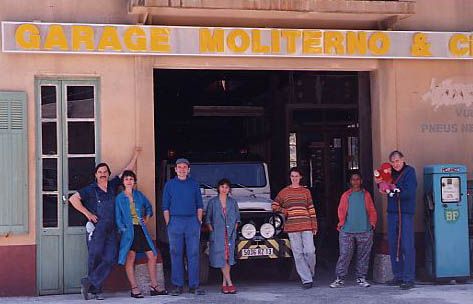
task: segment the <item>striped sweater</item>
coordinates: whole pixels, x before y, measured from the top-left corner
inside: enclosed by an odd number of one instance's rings
[[[282,213],[286,216],[286,220],[284,228],[284,231],[288,233],[293,232],[309,231],[316,232],[317,230],[317,223],[315,210],[310,191],[304,187],[292,188],[289,185],[279,192],[272,205],[273,211]]]

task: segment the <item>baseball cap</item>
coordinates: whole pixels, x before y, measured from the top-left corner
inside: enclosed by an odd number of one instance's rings
[[[180,158],[176,160],[176,165],[183,163],[187,164],[189,167],[190,163],[189,160],[185,158]]]

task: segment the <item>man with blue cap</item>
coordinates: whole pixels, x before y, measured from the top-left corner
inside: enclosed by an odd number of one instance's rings
[[[179,158],[176,162],[175,172],[177,176],[166,183],[163,192],[163,213],[168,233],[172,267],[171,280],[174,286],[171,295],[176,296],[183,292],[184,280],[184,247],[186,250],[188,275],[189,279],[189,292],[198,295],[204,295],[205,291],[199,288],[199,279],[200,229],[202,221],[203,209],[203,204],[199,186],[197,182],[188,176],[190,171],[190,162],[184,158]]]

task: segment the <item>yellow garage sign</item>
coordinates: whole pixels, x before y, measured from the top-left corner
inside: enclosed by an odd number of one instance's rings
[[[298,29],[235,28],[187,27],[128,25],[87,24],[18,22],[2,22],[2,52],[37,53],[119,54],[130,55],[211,56],[252,56],[309,57],[364,58],[395,58],[408,59],[412,58],[437,59],[473,59],[473,33],[419,32],[395,31],[369,31]]]

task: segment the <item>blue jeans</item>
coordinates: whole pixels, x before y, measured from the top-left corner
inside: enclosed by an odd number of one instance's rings
[[[398,231],[399,217],[397,213],[388,213],[388,233],[389,251],[391,259],[391,263],[394,276],[394,279],[406,282],[414,282],[415,276],[415,256],[414,233],[414,214],[401,214],[401,233],[399,253],[399,260],[397,260],[398,254]]]
[[[180,287],[184,287],[184,246],[186,249],[189,283],[189,288],[197,288],[199,285],[199,265],[200,261],[199,257],[200,251],[200,224],[196,216],[171,216],[170,221],[167,228],[169,240],[171,259],[172,270],[171,273],[171,280],[174,285]]]

